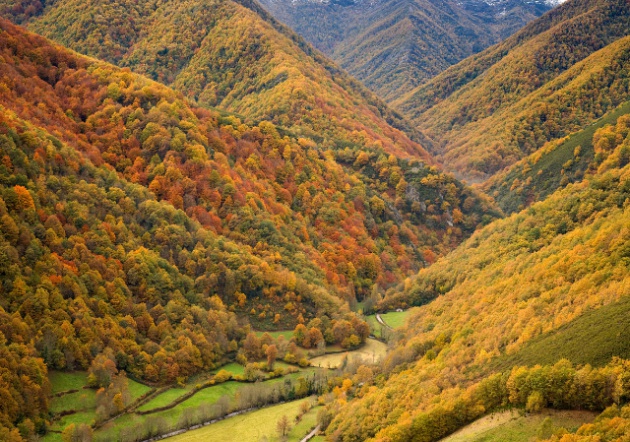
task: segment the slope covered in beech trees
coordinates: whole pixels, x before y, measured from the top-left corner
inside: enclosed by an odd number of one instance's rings
[[[108,61],[169,85],[204,107],[214,107],[241,115],[251,122],[266,120],[285,127],[291,127],[309,137],[315,137],[328,149],[356,145],[382,147],[389,153],[420,158],[430,161],[421,145],[430,143],[375,96],[313,49],[301,38],[271,17],[255,1],[211,0],[186,0],[97,1],[63,0],[47,2],[45,8],[37,7],[40,1],[26,0],[17,3],[5,0],[0,3],[13,19],[28,25],[29,29],[84,54]]]
[[[381,149],[328,150],[316,140],[284,131],[268,122],[248,126],[235,117],[192,106],[179,93],[134,73],[74,54],[1,19],[0,24],[0,248],[2,296],[0,328],[3,371],[1,393],[14,398],[2,411],[3,438],[14,425],[34,425],[39,433],[45,428],[47,391],[46,368],[65,369],[87,368],[98,354],[139,379],[167,382],[215,367],[229,353],[237,352],[249,331],[248,322],[264,328],[287,328],[318,315],[325,339],[344,345],[351,334],[365,340],[365,323],[348,310],[346,302],[391,285],[451,248],[479,225],[499,215],[490,203],[455,179],[419,161],[401,160]],[[330,333],[336,323],[343,333]]]
[[[614,360],[613,355],[630,359],[630,351],[623,333],[627,323],[627,304],[630,294],[630,232],[628,223],[630,206],[630,120],[626,113],[610,125],[596,130],[592,141],[599,151],[593,170],[582,182],[568,185],[541,202],[481,229],[449,255],[387,293],[381,304],[382,309],[409,304],[423,306],[410,315],[403,335],[382,366],[385,380],[378,387],[360,388],[340,397],[330,407],[332,422],[327,431],[332,440],[430,441],[439,439],[500,406],[575,408],[601,410],[615,403],[623,404],[628,399],[627,378],[628,363]],[[599,371],[588,366],[571,369],[571,363],[609,365]],[[541,368],[520,369],[513,364],[548,364]],[[584,434],[594,434],[594,428],[586,428]],[[617,375],[603,375],[609,369]]]
[[[451,68],[395,103],[419,128],[434,138],[438,156],[450,168],[472,180],[483,180],[543,146],[546,142],[563,137],[582,128],[628,99],[628,40],[630,7],[625,0],[578,0],[565,3],[529,25],[506,41],[466,60]]]
[[[261,2],[274,16],[288,25],[380,96],[388,101],[395,100],[457,62],[498,42],[512,34],[528,22],[549,10],[552,6],[542,1],[498,1],[494,2],[472,1],[382,0],[371,1],[353,0],[324,2],[313,0],[298,1],[286,0],[262,0]]]

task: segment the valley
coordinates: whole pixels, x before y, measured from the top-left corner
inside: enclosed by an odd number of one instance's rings
[[[377,0],[321,1],[262,0],[262,5],[275,17],[289,26],[381,97],[391,103],[454,64],[495,44],[513,33],[527,23],[552,8],[555,4],[542,1],[455,1],[437,2],[414,0]]]
[[[373,1],[197,0],[0,0],[0,442],[294,441],[337,442],[624,442],[630,433],[630,6],[626,0],[569,0],[565,2],[377,0]]]
[[[232,363],[206,375],[202,374],[191,379],[184,386],[151,386],[128,380],[128,390],[131,397],[130,404],[112,419],[102,422],[99,418],[97,393],[88,387],[86,372],[63,373],[53,372],[50,378],[54,393],[50,409],[57,417],[44,441],[63,441],[69,425],[88,425],[95,428],[93,438],[97,441],[120,440],[143,440],[160,435],[180,432],[184,429],[213,420],[231,422],[239,416],[248,419],[250,414],[257,413],[269,420],[269,412],[276,419],[266,422],[272,427],[268,434],[275,433],[276,421],[286,412],[291,412],[291,425],[304,404],[313,402],[307,396],[320,390],[315,384],[325,381],[325,371],[289,365],[278,361],[273,374],[257,382],[248,377],[243,366]],[[310,431],[316,415],[316,410],[311,412],[309,404],[309,411],[303,412],[305,421],[293,428],[297,440]],[[243,440],[259,440],[245,434]],[[212,424],[212,430],[225,426]],[[279,402],[285,405],[273,405]]]

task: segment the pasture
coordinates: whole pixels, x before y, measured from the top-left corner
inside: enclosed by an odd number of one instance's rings
[[[286,415],[293,429],[289,434],[289,441],[298,441],[311,430],[310,424],[314,424],[316,418],[317,410],[312,408],[303,418],[304,424],[295,425],[295,417],[298,413],[302,402],[308,399],[302,399],[261,409],[229,418],[196,430],[191,431],[166,439],[171,442],[224,441],[257,442],[266,438],[271,442],[280,440],[277,431],[277,423],[283,415]]]
[[[312,365],[324,368],[336,368],[343,364],[344,359],[360,358],[373,364],[386,355],[387,345],[375,339],[367,339],[365,345],[356,350],[327,354],[313,358],[311,360]]]
[[[573,433],[583,424],[592,421],[597,414],[585,411],[571,411],[545,410],[541,413],[524,415],[515,410],[510,410],[492,414],[479,419],[448,437],[440,442],[501,442],[505,441],[518,442],[527,442],[534,441],[540,438],[548,438],[556,431],[561,428]]]

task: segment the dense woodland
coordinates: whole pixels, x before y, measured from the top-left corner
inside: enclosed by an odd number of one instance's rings
[[[13,17],[24,17],[26,10],[31,10],[28,28],[86,55],[105,60],[169,85],[203,106],[210,106],[241,115],[250,122],[269,121],[277,125],[295,128],[299,134],[313,138],[326,148],[342,148],[348,145],[381,148],[402,157],[413,156],[430,161],[422,147],[429,142],[365,88],[311,48],[298,36],[265,13],[257,3],[248,1],[186,0],[97,1],[86,3],[78,0],[52,2],[48,9],[32,8],[35,3],[29,0],[14,5],[14,1],[2,0],[0,8],[11,9]]]
[[[50,374],[81,370],[94,399],[95,424],[68,425],[62,438],[85,441],[132,405],[130,385],[189,388],[185,394],[230,381],[256,384],[169,422],[136,417],[124,440],[137,440],[245,409],[316,394],[321,408],[318,419],[328,441],[436,441],[488,413],[514,407],[533,414],[545,408],[592,410],[603,414],[573,434],[554,433],[549,441],[617,440],[629,427],[630,353],[628,315],[630,311],[630,140],[628,3],[622,0],[571,0],[498,45],[455,66],[398,102],[435,144],[253,2],[209,0],[79,1],[0,0],[0,14],[54,39],[56,44],[0,17],[0,440],[22,442],[46,433],[56,417]],[[361,349],[372,332],[366,314],[413,307],[405,326],[378,335],[390,345],[384,360],[367,362],[345,356],[337,368],[310,367],[309,357],[322,354],[327,345],[339,352]],[[471,179],[491,179],[474,189],[444,171],[424,148],[440,155],[452,170]],[[58,43],[102,60],[78,55]],[[241,372],[221,369],[229,361]]]
[[[572,386],[566,392],[587,392],[578,399],[552,399],[545,390],[554,385],[554,376],[542,370],[535,384],[512,394],[510,390],[512,376],[530,377],[527,370],[514,368],[509,376],[493,374],[508,361],[553,364],[564,356],[581,363],[607,363],[613,355],[629,358],[630,350],[621,330],[627,327],[627,308],[620,303],[629,292],[630,232],[627,221],[630,208],[630,167],[629,163],[630,129],[628,115],[622,115],[612,124],[598,129],[591,140],[598,154],[593,170],[582,183],[569,185],[529,208],[480,230],[449,255],[389,292],[381,302],[384,308],[412,304],[424,306],[412,314],[404,334],[383,365],[385,379],[378,388],[362,389],[346,407],[344,399],[331,406],[335,416],[328,431],[333,440],[437,440],[507,401],[524,407],[539,401],[545,406],[602,410],[613,403],[625,403],[624,399],[609,396],[600,402],[596,392],[614,392],[616,387]],[[498,381],[506,383],[508,391],[500,394],[487,390]],[[581,380],[597,372],[583,366]],[[541,370],[566,369],[566,361]],[[586,313],[602,309],[586,322],[581,319]],[[595,324],[606,324],[610,332],[599,330]],[[617,321],[614,308],[623,307]],[[558,348],[555,342],[564,342],[567,348]],[[600,379],[608,382],[611,378],[604,374]],[[542,396],[532,396],[537,390]]]
[[[327,151],[314,140],[285,133],[269,122],[247,127],[238,118],[190,106],[178,93],[135,74],[70,53],[3,21],[0,43],[3,71],[0,81],[2,182],[2,288],[7,295],[2,301],[4,346],[9,354],[5,382],[17,391],[2,423],[7,429],[29,418],[39,433],[46,427],[46,369],[97,369],[108,366],[149,382],[172,382],[214,367],[243,347],[245,360],[259,356],[261,343],[250,336],[248,322],[264,328],[287,328],[303,322],[310,339],[297,339],[302,347],[316,347],[320,341],[352,348],[362,344],[369,332],[364,322],[342,305],[389,286],[451,248],[478,225],[498,215],[489,202],[449,176],[421,162],[401,160],[378,149]]]
[[[622,435],[619,430],[627,429],[627,422],[619,419],[611,425],[607,418],[620,414],[617,404],[626,402],[630,396],[630,363],[626,360],[615,359],[609,365],[599,368],[587,366],[576,368],[568,360],[562,360],[552,366],[514,367],[511,371],[495,374],[464,388],[458,385],[423,393],[432,397],[422,404],[415,404],[414,412],[397,412],[396,421],[391,421],[392,425],[381,430],[371,439],[383,414],[375,407],[366,412],[355,407],[356,401],[344,405],[354,394],[360,399],[363,395],[372,396],[375,390],[383,394],[392,394],[393,390],[374,387],[356,389],[338,398],[332,412],[352,413],[353,418],[345,420],[333,417],[330,429],[331,440],[352,441],[375,440],[428,442],[437,441],[487,413],[509,406],[520,407],[533,414],[547,407],[559,409],[583,409],[603,412],[599,425],[614,435]],[[586,426],[577,433],[588,434],[593,432],[594,426]],[[564,441],[581,440],[568,438]]]
[[[542,147],[546,142],[564,137],[583,128],[628,99],[628,40],[620,38],[627,35],[630,10],[627,1],[579,0],[567,2],[500,44],[466,60],[451,68],[395,103],[417,126],[435,140],[436,153],[449,168],[473,180],[483,180]]]

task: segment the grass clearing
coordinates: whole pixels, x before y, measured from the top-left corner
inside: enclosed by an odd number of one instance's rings
[[[401,312],[391,312],[385,313],[380,315],[382,320],[389,326],[394,329],[404,326],[406,319],[409,315],[410,310],[406,310]]]
[[[554,330],[539,336],[528,342],[514,354],[503,355],[495,359],[490,363],[493,370],[500,371],[507,370],[516,365],[525,365],[532,366],[537,364],[552,365],[562,358],[566,358],[575,364],[590,364],[596,366],[603,366],[610,362],[613,356],[624,358],[630,358],[630,341],[622,338],[630,333],[630,324],[628,320],[630,316],[630,296],[626,296],[619,301],[586,312],[572,321]]]
[[[129,391],[131,395],[133,402],[145,394],[152,390],[152,387],[142,384],[133,380],[129,379]]]
[[[77,392],[67,394],[57,397],[53,397],[50,402],[50,410],[54,413],[60,413],[66,411],[75,410],[79,411],[81,410],[94,409],[96,405],[96,391],[92,389],[82,389]]]
[[[502,442],[506,441],[517,442],[525,442],[536,441],[538,437],[546,438],[550,437],[554,431],[563,428],[570,432],[575,432],[582,424],[590,422],[595,418],[596,413],[584,411],[558,410],[549,409],[537,414],[522,415],[516,410],[510,410],[486,416],[461,429],[440,442]]]
[[[215,404],[222,396],[227,395],[233,398],[237,390],[247,384],[232,381],[228,381],[199,391],[191,397],[175,407],[175,409],[179,409],[182,411],[186,408],[196,408],[204,404]]]
[[[96,435],[96,440],[114,440],[119,439],[118,435],[123,430],[136,426],[142,425],[146,418],[161,418],[169,429],[175,429],[181,416],[186,410],[191,409],[195,410],[204,404],[212,405],[218,401],[224,395],[234,398],[237,390],[247,384],[230,381],[223,383],[201,390],[191,397],[181,403],[170,409],[141,416],[134,414],[127,414],[120,416],[100,429]],[[151,410],[174,402],[168,398],[158,399],[166,393],[165,392],[147,403],[140,410]],[[174,389],[178,394],[184,389]],[[181,394],[174,398],[176,399],[181,396]]]
[[[49,380],[52,386],[52,393],[55,394],[67,391],[83,388],[87,383],[87,372],[67,372],[51,371],[49,374]]]
[[[376,362],[385,356],[387,348],[387,345],[375,339],[367,339],[365,345],[357,350],[351,351],[346,351],[338,353],[328,354],[310,359],[313,366],[328,368],[338,368],[346,357],[350,359],[356,357],[358,357],[371,363]]]
[[[197,410],[203,405],[211,405],[215,403],[223,396],[228,396],[232,402],[240,389],[249,387],[254,384],[233,381],[229,381],[203,389],[181,403],[170,409],[149,413],[145,415],[127,414],[120,416],[97,431],[95,435],[95,441],[107,441],[120,439],[119,435],[130,428],[142,426],[146,419],[157,419],[162,420],[169,430],[176,429],[182,415],[191,410]],[[139,411],[149,411],[170,404],[182,395],[184,389],[179,388],[169,390],[159,395],[139,408]],[[295,380],[301,376],[305,377],[312,376],[319,368],[308,368],[281,377],[265,381],[264,385],[271,385],[289,380]],[[192,389],[197,384],[193,382],[185,388]]]
[[[215,374],[219,372],[221,370],[225,370],[234,375],[243,375],[244,373],[244,366],[234,362],[227,364],[219,368],[214,371]]]
[[[173,442],[221,441],[258,442],[264,437],[271,441],[278,440],[277,430],[276,428],[278,420],[285,414],[293,426],[295,417],[299,411],[300,405],[303,400],[298,400],[282,404],[268,407],[255,411],[226,419],[200,429],[192,431],[166,439]]]
[[[256,331],[255,333],[259,338],[261,337],[266,333],[267,333],[272,336],[275,340],[277,340],[279,336],[284,336],[284,337],[287,341],[291,339],[293,336],[293,330],[281,330],[279,331]]]
[[[177,428],[181,418],[185,413],[196,412],[203,406],[212,405],[226,395],[234,405],[240,389],[249,388],[252,384],[230,381],[202,389],[186,400],[170,409],[157,412],[150,411],[172,404],[206,380],[212,377],[209,372],[192,378],[184,388],[171,388],[159,394],[140,407],[137,411],[150,412],[145,415],[131,413],[120,416],[95,432],[95,441],[120,440],[123,433],[128,434],[129,430],[144,425],[147,419],[159,421],[169,430]],[[52,424],[52,430],[62,431],[72,423],[82,423],[91,424],[95,418],[95,390],[82,388],[87,378],[87,374],[83,372],[75,373],[53,373],[54,381],[58,391],[66,391],[80,387],[79,391],[52,398],[51,409],[55,412],[78,410],[78,412],[61,418]],[[294,381],[301,376],[308,377],[320,369],[311,367],[277,378],[265,381],[264,385],[271,385],[289,380]],[[132,398],[136,400],[153,389],[129,378],[129,388]],[[230,363],[216,370],[224,369],[234,374],[243,374],[244,369],[240,364]],[[49,432],[43,440],[47,442],[61,441],[61,435]],[[286,368],[293,367],[278,360],[277,365]]]
[[[318,406],[319,407],[314,407],[305,414],[300,422],[292,427],[288,435],[288,442],[297,442],[301,441],[303,437],[307,435],[317,424],[317,415],[322,407]],[[300,402],[302,402],[308,399],[305,399]]]
[[[79,412],[69,415],[63,417],[57,421],[56,420],[50,429],[62,431],[69,425],[73,423],[76,424],[85,424],[90,425],[94,422],[95,418],[95,414],[94,410],[88,410]]]
[[[55,433],[49,432],[45,435],[40,437],[39,441],[42,442],[63,442],[62,435],[59,433]]]
[[[381,331],[383,327],[377,320],[375,315],[369,315],[364,317],[364,318],[369,325],[372,333],[376,338],[380,338],[383,336],[382,335]]]
[[[188,385],[183,388],[171,388],[159,394],[138,408],[138,411],[142,412],[151,410],[163,407],[168,405],[172,403],[184,395],[191,391],[194,387],[194,385]]]

